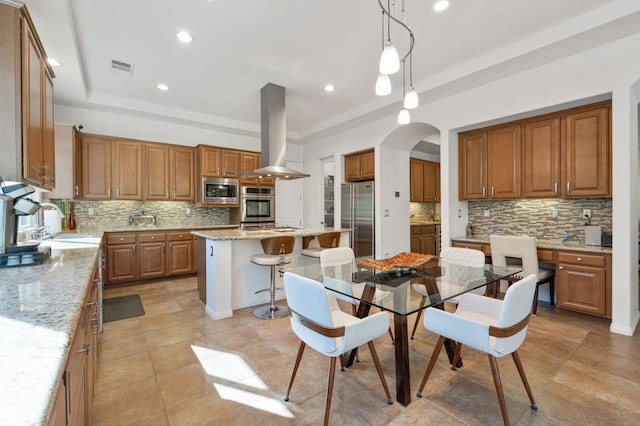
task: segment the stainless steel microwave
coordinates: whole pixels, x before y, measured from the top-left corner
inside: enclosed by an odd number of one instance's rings
[[[202,203],[205,204],[232,205],[236,205],[239,203],[238,192],[239,184],[237,179],[206,177],[202,177]]]

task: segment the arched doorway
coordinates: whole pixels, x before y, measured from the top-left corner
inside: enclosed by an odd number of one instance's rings
[[[440,132],[435,126],[425,123],[411,123],[392,130],[382,141],[379,146],[378,163],[380,179],[376,179],[376,209],[377,215],[380,219],[376,221],[376,254],[381,257],[404,251],[408,251],[410,246],[410,196],[409,192],[410,186],[410,156],[413,149],[417,146],[439,142]]]

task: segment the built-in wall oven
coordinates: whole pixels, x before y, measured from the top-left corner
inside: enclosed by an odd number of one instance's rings
[[[238,196],[238,179],[207,177],[202,177],[202,204],[234,205],[233,204],[237,205],[239,201]]]
[[[271,225],[275,224],[275,188],[271,187],[261,187],[241,186],[240,205],[240,221],[242,226],[252,226]]]

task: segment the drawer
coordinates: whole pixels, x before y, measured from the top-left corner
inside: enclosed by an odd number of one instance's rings
[[[192,235],[190,231],[181,231],[179,232],[172,232],[167,234],[168,236],[168,240],[171,241],[185,241],[192,240],[193,235]]]
[[[165,233],[148,233],[144,232],[146,233],[140,233],[139,236],[139,242],[142,243],[165,241]]]
[[[487,254],[485,248],[484,250],[485,245],[481,244],[482,243],[477,243],[458,241],[453,241],[452,244],[453,247],[459,247],[473,249],[477,250],[482,251],[486,254]],[[489,253],[490,255],[490,251],[489,249]],[[488,245],[487,247],[488,250]]]
[[[566,252],[560,251],[557,255],[557,262],[559,263],[563,262],[570,263],[593,266],[604,267],[606,266],[606,256],[602,255],[580,253],[576,252]]]
[[[537,252],[538,261],[544,262],[555,263],[554,251],[553,250],[543,249],[538,249]]]
[[[435,235],[435,225],[426,225],[422,226],[420,231],[422,235]]]
[[[107,235],[106,241],[108,245],[127,244],[136,244],[136,234],[128,233],[130,234],[113,234]]]

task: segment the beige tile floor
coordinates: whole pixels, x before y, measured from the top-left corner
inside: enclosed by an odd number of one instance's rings
[[[311,350],[306,351],[288,403],[283,400],[299,342],[290,330],[289,319],[263,320],[253,318],[252,309],[236,310],[232,318],[214,321],[207,316],[197,294],[195,276],[105,290],[105,298],[137,293],[141,296],[146,312],[145,316],[104,324],[93,407],[93,419],[95,425],[243,425],[320,424],[323,418],[328,360]],[[541,306],[529,327],[527,339],[521,348],[520,355],[539,408],[537,412],[530,410],[526,394],[510,357],[499,360],[511,424],[530,425],[613,425],[638,424],[640,410],[640,338],[617,335],[608,332],[608,321]],[[470,349],[463,350],[465,366],[458,371],[450,370],[443,351],[420,400],[414,396],[411,405],[387,404],[366,346],[360,353],[361,362],[344,372],[337,371],[330,424],[341,425],[467,424],[472,425],[502,424],[487,357]],[[436,337],[421,328],[410,345],[412,395],[416,392]],[[395,399],[393,349],[387,334],[375,341],[389,386]]]

